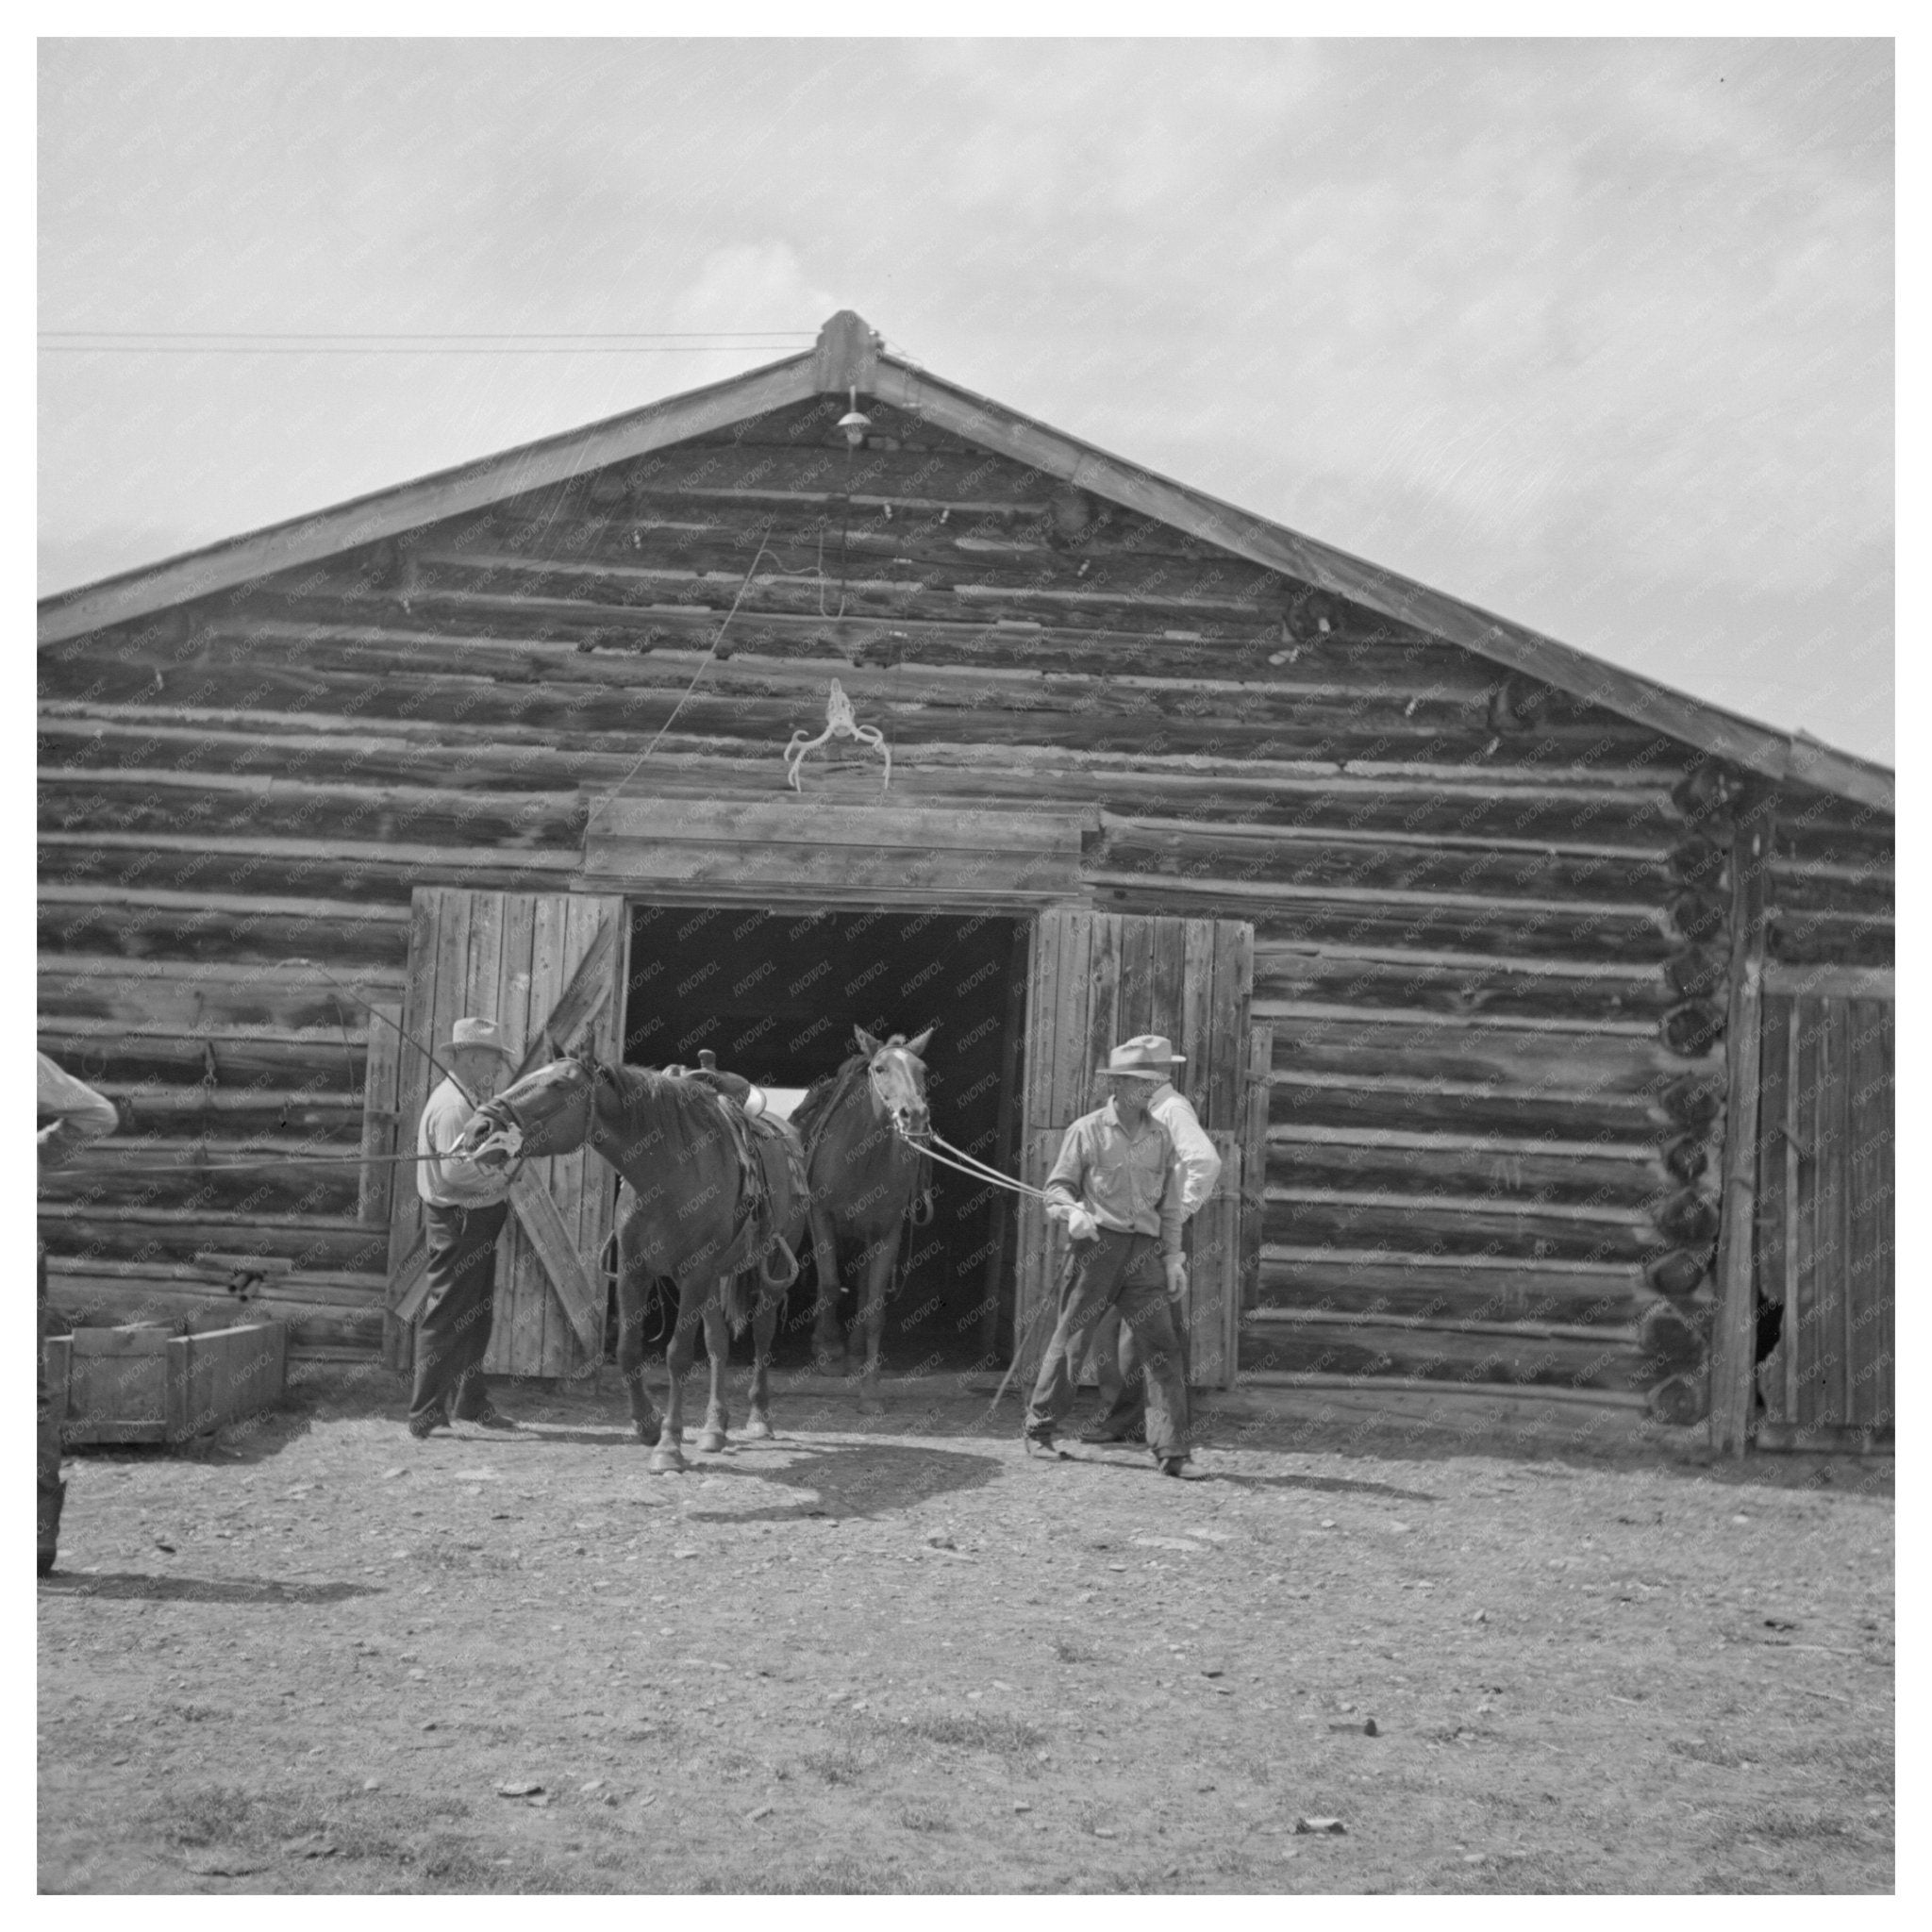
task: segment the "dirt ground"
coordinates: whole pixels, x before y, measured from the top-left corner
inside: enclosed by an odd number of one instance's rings
[[[608,1376],[601,1395],[499,1394],[524,1430],[408,1440],[398,1385],[377,1371],[298,1370],[284,1407],[190,1454],[107,1450],[75,1455],[60,1571],[39,1587],[40,1888],[55,1892],[1887,1891],[1894,1881],[1891,1466],[1772,1457],[1713,1468],[1683,1442],[1581,1423],[1541,1433],[1228,1406],[1215,1412],[1198,1484],[1166,1482],[1131,1451],[1027,1461],[1010,1395],[996,1424],[955,1383],[900,1384],[884,1417],[863,1418],[843,1391],[781,1390],[774,1445],[740,1445],[679,1476],[651,1477]]]

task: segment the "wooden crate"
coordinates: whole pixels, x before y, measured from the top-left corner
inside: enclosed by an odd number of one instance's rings
[[[162,1327],[77,1328],[70,1336],[50,1338],[46,1344],[49,1385],[67,1393],[61,1434],[64,1442],[178,1442],[276,1401],[285,1390],[288,1329],[279,1322],[260,1322],[178,1336]]]

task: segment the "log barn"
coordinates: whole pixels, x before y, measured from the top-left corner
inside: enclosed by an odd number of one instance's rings
[[[1533,1391],[1707,1424],[1718,1443],[1870,1441],[1891,1428],[1892,774],[1883,767],[1722,710],[1142,469],[909,364],[842,311],[807,353],[626,414],[46,599],[39,606],[39,993],[42,1045],[116,1100],[125,1129],[50,1181],[41,1207],[58,1303],[81,1320],[246,1308],[291,1323],[294,1352],[406,1361],[423,1250],[406,1154],[432,1075],[421,1049],[465,1011],[497,1017],[528,1066],[574,1043],[660,1065],[707,1048],[755,1079],[797,1086],[838,1066],[853,1026],[935,1033],[930,1092],[941,1133],[1036,1183],[1115,1038],[1158,1029],[1188,1055],[1182,1084],[1225,1159],[1222,1187],[1190,1229],[1195,1382]],[[894,1367],[996,1365],[1039,1347],[1061,1231],[948,1174],[890,1318]],[[551,1162],[518,1197],[489,1367],[505,1374],[575,1376],[603,1357],[610,1176],[581,1158]]]

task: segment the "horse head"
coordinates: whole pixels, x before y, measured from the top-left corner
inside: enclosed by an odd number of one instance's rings
[[[883,1043],[860,1027],[854,1026],[856,1041],[868,1061],[868,1081],[875,1115],[890,1119],[900,1133],[909,1141],[922,1142],[931,1138],[931,1124],[925,1091],[925,1067],[922,1056],[934,1029],[930,1026],[910,1041],[896,1033]]]
[[[571,1152],[582,1146],[590,1136],[594,1111],[594,1091],[597,1077],[608,1073],[586,1052],[539,1067],[478,1108],[464,1133],[458,1151],[484,1167],[503,1167],[514,1160]]]

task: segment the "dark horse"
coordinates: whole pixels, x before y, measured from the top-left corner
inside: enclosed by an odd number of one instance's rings
[[[809,1091],[791,1117],[806,1143],[811,1224],[818,1275],[813,1338],[814,1356],[824,1362],[840,1357],[838,1250],[841,1242],[858,1246],[863,1288],[850,1333],[850,1349],[856,1355],[862,1324],[864,1340],[861,1406],[875,1404],[885,1298],[908,1210],[917,1222],[931,1220],[930,1169],[917,1145],[931,1133],[922,1054],[934,1030],[930,1027],[909,1041],[898,1034],[882,1043],[861,1028],[853,1029],[861,1053]]]
[[[573,1152],[588,1143],[629,1184],[619,1214],[618,1360],[641,1441],[653,1446],[652,1471],[682,1471],[682,1394],[702,1320],[710,1367],[709,1403],[696,1446],[703,1453],[724,1448],[729,1421],[723,1393],[730,1338],[751,1315],[755,1346],[747,1437],[769,1438],[770,1350],[784,1292],[797,1273],[796,1254],[806,1224],[802,1146],[791,1125],[774,1118],[750,1120],[704,1076],[599,1063],[587,1056],[562,1059],[535,1070],[479,1108],[464,1137],[463,1151],[485,1164]],[[643,1384],[644,1319],[647,1286],[653,1276],[670,1279],[677,1294],[677,1314],[667,1355],[671,1391],[661,1426]],[[758,1161],[763,1177],[747,1174],[747,1160]],[[753,1211],[760,1195],[769,1203],[766,1212]]]

